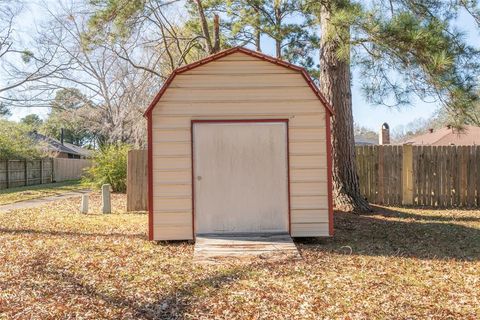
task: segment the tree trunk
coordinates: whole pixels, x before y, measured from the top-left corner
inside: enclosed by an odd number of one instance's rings
[[[336,207],[341,210],[348,211],[352,211],[358,213],[371,211],[369,204],[361,195],[359,187],[359,181],[356,169],[355,150],[353,127],[350,68],[350,61],[338,58],[337,53],[340,43],[339,37],[326,37],[325,34],[329,33],[330,21],[330,13],[328,8],[323,7],[321,13],[320,19],[322,34],[322,38],[320,42],[320,90],[333,107],[335,115],[332,119],[332,135],[333,181],[334,188],[333,195]]]
[[[213,53],[213,47],[208,27],[208,23],[203,9],[203,4],[202,6],[201,0],[195,0],[197,7],[198,12],[202,29],[203,35],[205,39],[206,44],[208,53],[211,54]]]
[[[280,1],[275,1],[274,6],[275,17],[275,21],[276,35],[275,40],[276,58],[280,59],[282,58],[281,53],[281,48],[282,40],[280,37],[281,33],[282,15],[282,14],[280,6]]]
[[[254,35],[255,40],[254,38],[255,43],[256,51],[261,52],[262,52],[261,47],[261,35],[260,26],[261,24],[259,11],[257,7],[256,6],[252,6],[252,7],[255,12],[255,16]]]
[[[261,34],[259,28],[256,28],[255,31],[255,43],[256,51],[261,52],[262,52],[261,47]]]
[[[220,51],[220,30],[219,17],[216,13],[214,16],[214,44],[212,49],[212,53],[216,53]]]

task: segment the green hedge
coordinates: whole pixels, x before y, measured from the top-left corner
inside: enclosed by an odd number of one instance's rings
[[[36,147],[35,143],[29,134],[29,130],[28,126],[4,119],[0,119],[0,159],[30,159],[42,157],[42,152]]]
[[[100,188],[103,184],[110,184],[114,192],[126,192],[127,168],[127,156],[130,149],[130,145],[110,145],[102,148],[94,153],[93,162],[92,167],[89,168],[83,182]]]

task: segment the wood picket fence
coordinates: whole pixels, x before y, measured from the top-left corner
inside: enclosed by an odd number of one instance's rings
[[[0,189],[12,188],[22,186],[34,185],[38,184],[49,183],[53,182],[53,159],[46,159],[24,160],[13,159],[11,160],[0,160]]]
[[[46,158],[42,159],[34,159],[30,160],[20,159],[16,159],[0,160],[0,189],[4,189],[17,187],[34,185],[78,179],[84,174],[84,170],[91,166],[91,160],[83,159]]]
[[[384,205],[406,205],[440,207],[480,207],[480,146],[427,146],[397,145],[380,145],[378,146],[356,146],[357,171],[359,176],[361,192],[369,202]]]
[[[480,207],[480,146],[423,146],[401,145],[380,145],[376,146],[356,146],[357,171],[360,181],[360,190],[362,194],[370,203],[384,205],[405,205],[439,207]],[[129,152],[128,162],[127,195],[127,205],[129,210],[147,210],[147,150],[138,150]]]

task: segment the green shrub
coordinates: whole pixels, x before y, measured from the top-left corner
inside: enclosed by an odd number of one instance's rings
[[[127,156],[131,146],[125,145],[110,145],[105,147],[104,147],[94,153],[93,162],[92,166],[88,169],[87,169],[85,178],[83,179],[84,183],[92,185],[95,187],[100,187],[104,184],[110,184],[114,192],[126,192],[127,166]]]
[[[0,119],[0,159],[31,159],[41,157],[43,153],[41,153],[28,133],[28,126],[4,119]]]

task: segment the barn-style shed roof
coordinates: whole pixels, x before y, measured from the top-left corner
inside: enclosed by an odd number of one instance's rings
[[[332,106],[330,104],[319,90],[308,73],[304,68],[295,65],[259,52],[242,47],[234,47],[220,52],[200,60],[175,69],[167,79],[144,113],[144,117],[149,117],[151,112],[173,80],[175,76],[182,73],[213,61],[238,52],[278,65],[292,70],[297,71],[301,74],[312,90],[328,111],[331,117],[334,114]]]

